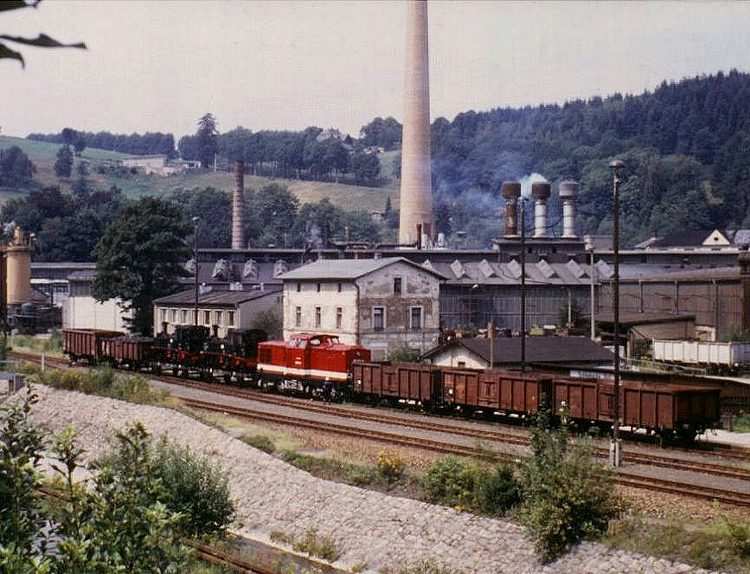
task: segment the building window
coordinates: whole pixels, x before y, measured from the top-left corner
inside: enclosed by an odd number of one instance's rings
[[[385,308],[381,306],[377,306],[372,308],[372,320],[373,330],[378,331],[384,330],[385,326]]]
[[[161,323],[162,323],[166,322],[167,318],[167,316],[166,309],[160,309],[160,319]]]
[[[301,282],[297,282],[296,287],[296,291],[299,292],[301,291]]]
[[[321,307],[317,306],[315,308],[315,325],[316,329],[321,327],[322,319],[322,311]]]
[[[188,310],[186,309],[182,309],[180,313],[181,315],[181,323],[183,324],[187,324],[188,322]]]
[[[317,292],[321,292],[321,283],[317,283],[316,288],[317,288]]]
[[[202,313],[204,313],[203,323],[206,327],[211,325],[210,315],[210,311],[206,310]]]
[[[175,309],[171,309],[170,312],[170,322],[172,323],[176,323],[176,311]]]
[[[423,324],[423,310],[421,306],[410,307],[410,330],[422,330]]]
[[[234,327],[235,325],[235,312],[233,311],[228,311],[227,314],[227,326],[230,327]]]
[[[295,326],[297,327],[301,327],[302,321],[302,310],[300,306],[296,306],[295,309]]]
[[[215,317],[214,324],[222,327],[223,315],[222,311],[215,311],[214,315]]]
[[[343,315],[343,308],[341,307],[336,307],[336,329],[341,329],[342,327]]]
[[[458,361],[457,366],[460,368],[465,368],[466,366],[466,362],[464,361]]]
[[[393,293],[396,295],[400,295],[402,292],[402,278],[400,277],[396,277],[393,281]]]
[[[337,290],[339,293],[342,292],[342,283],[339,282],[337,285]]]

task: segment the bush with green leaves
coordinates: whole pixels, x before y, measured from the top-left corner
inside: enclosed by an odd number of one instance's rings
[[[506,512],[518,504],[521,498],[520,488],[511,467],[506,465],[499,465],[483,473],[480,477],[476,491],[476,500],[479,510],[484,513],[492,515],[499,515]]]
[[[427,496],[430,501],[448,505],[469,508],[475,504],[475,498],[476,490],[481,478],[482,470],[477,463],[465,459],[461,459],[454,456],[446,456],[434,462],[423,477],[422,485]]]
[[[587,441],[571,444],[564,415],[561,427],[555,430],[549,428],[549,413],[540,413],[531,438],[533,454],[523,465],[520,478],[523,500],[519,515],[522,522],[529,530],[537,550],[544,561],[549,561],[561,555],[571,546],[586,538],[595,538],[606,532],[610,520],[619,516],[619,505],[615,496],[610,472],[602,465],[593,461],[591,445]]]
[[[89,467],[94,473],[88,484],[76,482],[73,477],[81,462],[84,451],[77,443],[74,431],[68,430],[57,436],[50,448],[63,497],[43,500],[38,467],[45,444],[44,437],[28,418],[36,397],[29,388],[26,397],[0,410],[0,572],[19,574],[65,574],[69,573],[104,574],[127,572],[162,574],[184,572],[191,553],[182,541],[185,536],[222,532],[235,513],[228,494],[228,484],[218,468],[187,450],[162,442],[155,445],[142,425],[137,423],[116,435],[116,447],[112,453]],[[49,551],[48,536],[53,536],[56,543],[55,553]]]
[[[24,399],[0,409],[0,572],[42,572],[50,566],[44,552],[45,540],[37,534],[42,532],[46,520],[43,514],[37,490],[40,484],[37,468],[43,453],[43,434],[30,422],[29,413],[37,398],[29,386]]]

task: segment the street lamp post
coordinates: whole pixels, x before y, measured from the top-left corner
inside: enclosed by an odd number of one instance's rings
[[[192,218],[193,225],[194,225],[193,248],[194,276],[194,326],[198,326],[198,312],[199,290],[199,279],[198,274],[199,270],[198,261],[198,227],[200,218],[196,216]]]
[[[613,308],[614,352],[615,356],[614,363],[614,411],[612,437],[610,448],[610,462],[612,466],[619,467],[621,463],[621,445],[619,437],[620,413],[620,351],[619,328],[619,252],[620,210],[619,201],[620,171],[624,166],[622,161],[614,160],[609,165],[613,175],[613,261],[614,265],[613,284]]]

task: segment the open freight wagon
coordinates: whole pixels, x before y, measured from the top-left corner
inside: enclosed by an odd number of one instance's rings
[[[75,362],[83,360],[92,365],[101,362],[104,356],[103,344],[110,339],[123,336],[123,332],[92,329],[65,329],[63,332],[63,351],[69,358],[71,362]]]

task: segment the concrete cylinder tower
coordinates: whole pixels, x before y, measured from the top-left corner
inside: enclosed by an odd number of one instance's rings
[[[237,250],[246,248],[244,233],[244,161],[237,161],[235,164],[235,185],[232,198],[232,249]]]
[[[547,201],[551,194],[551,185],[547,182],[534,182],[532,185],[531,193],[535,203],[534,214],[534,238],[543,238],[547,237]]]
[[[16,226],[13,238],[6,248],[7,292],[7,305],[20,305],[31,301],[32,297],[31,280],[31,254],[32,248],[30,242],[21,229]]]
[[[505,201],[505,227],[504,236],[508,238],[518,237],[519,233],[518,210],[518,201],[521,195],[521,186],[520,182],[512,181],[507,181],[502,183],[501,190],[501,194]]]
[[[407,7],[406,55],[405,76],[404,114],[402,145],[399,244],[416,244],[426,247],[423,237],[430,243],[435,235],[431,185],[430,120],[429,92],[428,31],[427,4],[426,0],[408,0]]]
[[[573,181],[564,181],[559,184],[559,195],[563,205],[563,233],[562,237],[568,239],[573,239],[577,238],[575,227],[575,203],[578,190],[578,184]]]

